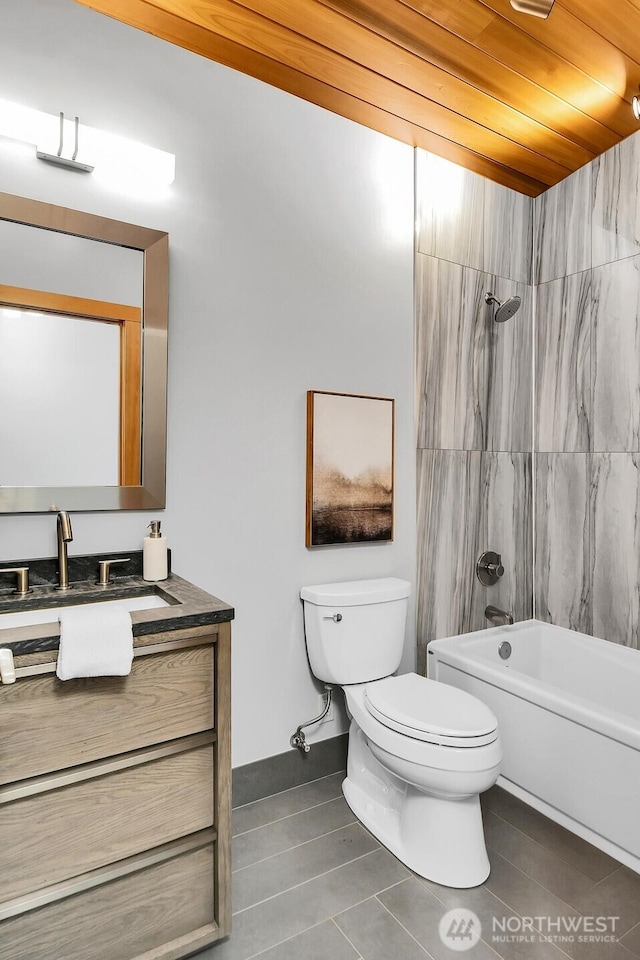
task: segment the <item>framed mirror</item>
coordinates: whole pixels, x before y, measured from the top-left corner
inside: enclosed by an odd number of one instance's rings
[[[168,291],[168,233],[0,192],[0,239],[8,254],[0,259],[0,371],[5,391],[0,412],[0,513],[28,513],[158,509],[165,506]],[[100,297],[87,296],[87,276],[93,275]],[[68,274],[61,287],[57,282],[58,271]]]

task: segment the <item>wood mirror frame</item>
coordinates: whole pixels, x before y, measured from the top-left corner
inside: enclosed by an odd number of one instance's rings
[[[143,306],[142,311],[143,347],[142,352],[141,481],[139,485],[117,486],[25,487],[0,486],[0,514],[41,513],[61,510],[76,511],[140,510],[165,508],[168,291],[168,233],[0,192],[0,219],[134,249],[143,252]],[[65,429],[73,429],[72,425],[65,425]]]

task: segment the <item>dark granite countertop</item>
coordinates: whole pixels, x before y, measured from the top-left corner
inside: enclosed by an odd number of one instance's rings
[[[13,627],[2,627],[2,615],[36,609],[61,607],[124,598],[158,595],[170,606],[131,611],[134,639],[156,633],[203,626],[233,620],[235,611],[229,605],[171,572],[166,580],[155,582],[144,581],[140,575],[119,576],[106,587],[99,587],[94,579],[74,582],[71,589],[63,594],[45,577],[38,576],[31,592],[25,597],[17,597],[3,580],[0,595],[0,647],[10,647],[15,656],[59,649],[59,623],[54,613],[51,622]],[[22,564],[35,567],[44,561],[27,561],[1,563],[0,568]],[[81,558],[90,561],[95,567],[95,558]]]

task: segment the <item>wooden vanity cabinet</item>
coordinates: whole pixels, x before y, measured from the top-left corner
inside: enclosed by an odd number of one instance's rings
[[[130,676],[60,681],[55,677],[55,651],[16,657],[17,683],[0,687],[0,960],[178,960],[230,933],[230,626],[229,622],[145,636],[137,642]]]

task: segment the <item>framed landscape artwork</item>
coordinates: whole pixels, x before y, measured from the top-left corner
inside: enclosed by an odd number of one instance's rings
[[[307,475],[306,546],[382,541],[391,541],[393,537],[394,399],[315,391],[308,391],[307,396]]]

